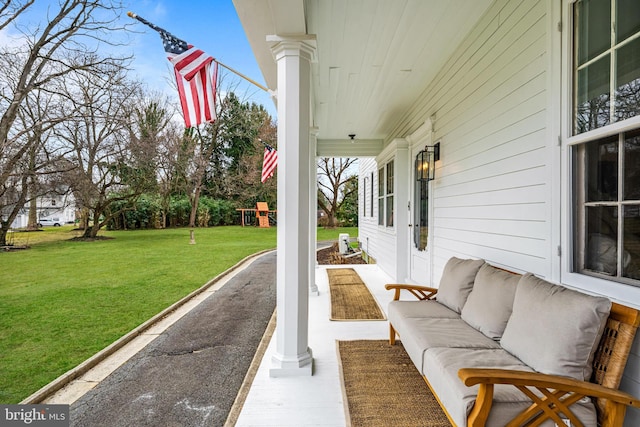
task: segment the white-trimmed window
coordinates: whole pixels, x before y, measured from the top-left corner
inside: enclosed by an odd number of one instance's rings
[[[394,161],[391,160],[378,170],[378,225],[389,227],[394,227]]]
[[[370,177],[370,186],[371,186],[370,190],[371,194],[370,203],[370,216],[373,217],[374,215],[374,174],[375,173],[371,172]]]
[[[577,272],[640,286],[640,125],[638,119],[640,115],[640,0],[578,0],[573,5],[573,84],[572,149],[574,209],[574,238],[573,269]]]
[[[368,177],[364,177],[363,180],[363,185],[360,187],[364,190],[362,191],[363,209],[363,217],[367,217],[367,204],[368,206],[367,197],[367,187]],[[373,198],[373,193],[372,196]]]

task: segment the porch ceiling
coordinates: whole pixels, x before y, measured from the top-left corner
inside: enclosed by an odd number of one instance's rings
[[[318,129],[319,146],[326,140],[330,140],[333,147],[338,139],[351,146],[348,134],[356,134],[356,140],[383,140],[389,137],[400,119],[407,113],[452,53],[488,7],[493,0],[233,0],[235,6],[266,82],[270,89],[276,90],[276,66],[266,40],[267,35],[314,34],[317,38],[317,62],[312,65],[312,99],[313,123]]]

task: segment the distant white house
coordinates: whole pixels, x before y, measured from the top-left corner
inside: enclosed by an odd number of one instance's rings
[[[59,224],[73,223],[76,218],[76,208],[75,199],[71,193],[63,195],[48,195],[37,198],[37,213],[38,221],[50,222],[52,226],[54,222]],[[26,204],[11,224],[11,228],[15,229],[27,227],[29,216],[29,205]]]

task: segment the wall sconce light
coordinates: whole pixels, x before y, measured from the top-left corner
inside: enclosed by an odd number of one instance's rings
[[[421,181],[432,181],[435,177],[435,162],[440,160],[440,144],[439,142],[432,146],[425,146],[425,148],[417,154],[415,164],[416,180]]]
[[[349,134],[348,136],[350,139],[352,144],[353,143],[355,142],[354,139],[356,135],[354,134]]]

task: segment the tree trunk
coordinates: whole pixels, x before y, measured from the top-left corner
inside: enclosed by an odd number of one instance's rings
[[[6,246],[7,244],[6,238],[7,236],[9,227],[8,226],[8,222],[2,221],[0,223],[0,247],[2,246]]]
[[[87,226],[84,230],[82,238],[95,238],[97,235],[100,229],[99,222],[94,221],[94,222],[91,226]]]
[[[201,186],[200,181],[196,186],[193,197],[191,200],[191,210],[189,223],[189,227],[194,228],[196,224],[197,211],[198,207],[201,190]]]
[[[37,202],[36,198],[32,198],[29,203],[29,211],[27,229],[30,230],[36,230],[38,227],[37,203]]]
[[[81,211],[79,226],[78,228],[82,229],[83,230],[87,230],[89,227],[89,213],[88,209],[84,208]]]

